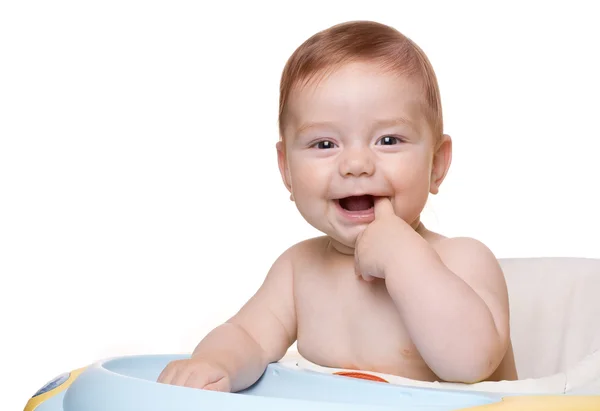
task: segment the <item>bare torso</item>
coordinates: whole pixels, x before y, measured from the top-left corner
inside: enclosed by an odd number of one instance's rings
[[[294,292],[297,320],[297,344],[299,353],[311,362],[328,367],[379,372],[425,381],[439,381],[438,377],[431,371],[412,342],[383,281],[365,282],[354,274],[354,257],[340,253],[333,249],[325,236],[304,242],[294,264]],[[499,368],[488,380],[513,380],[517,378],[511,346]],[[433,246],[442,237],[426,230],[423,235]]]

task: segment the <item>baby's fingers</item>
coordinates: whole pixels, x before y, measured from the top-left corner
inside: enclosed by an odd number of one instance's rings
[[[203,389],[207,390],[225,392],[229,392],[231,388],[230,387],[230,383],[228,378],[227,377],[223,377],[220,379],[212,383],[205,385]]]
[[[354,266],[355,274],[359,279],[362,278],[364,279],[364,275],[363,274],[360,266],[360,262],[358,256],[358,252],[359,251],[355,250],[354,259]]]
[[[169,363],[162,371],[157,379],[157,382],[160,383],[167,384],[171,384],[171,383],[176,372],[176,368],[175,363]]]
[[[193,388],[197,388],[201,389],[211,383],[211,381],[206,373],[207,372],[192,372],[188,374],[186,380],[180,385],[187,387]]]
[[[372,276],[367,274],[363,274],[362,276],[363,280],[367,282],[371,282],[374,281],[375,277]]]
[[[368,282],[374,281],[374,277],[370,275],[363,273],[360,267],[360,264],[357,257],[355,252],[355,268],[354,266],[355,274],[356,276]]]
[[[171,382],[172,385],[181,386],[185,386],[185,385],[191,374],[193,374],[192,370],[188,369],[190,368],[186,366],[182,366],[177,369],[177,370]]]

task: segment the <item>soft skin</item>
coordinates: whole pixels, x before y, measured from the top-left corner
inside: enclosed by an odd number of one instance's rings
[[[419,217],[430,194],[437,194],[452,162],[452,139],[447,135],[435,135],[426,115],[421,84],[412,78],[385,71],[373,63],[348,63],[319,79],[295,88],[290,96],[282,140],[277,145],[278,164],[284,184],[302,216],[325,235],[293,245],[276,260],[261,287],[233,318],[207,335],[196,348],[191,359],[170,363],[159,377],[159,382],[224,391],[238,391],[256,382],[269,363],[281,359],[295,340],[301,356],[323,366],[381,372],[421,380],[472,383],[485,380],[513,380],[517,378],[510,338],[508,297],[504,276],[494,255],[484,244],[472,238],[448,238],[425,228]],[[365,195],[374,203],[367,210],[358,202],[347,197]]]

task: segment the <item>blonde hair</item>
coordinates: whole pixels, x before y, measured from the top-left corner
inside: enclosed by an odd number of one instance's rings
[[[292,91],[297,85],[307,83],[316,77],[347,63],[354,62],[375,62],[380,64],[382,68],[398,72],[399,74],[415,78],[421,83],[424,96],[424,109],[435,137],[441,137],[443,130],[443,120],[439,87],[433,67],[424,52],[411,40],[394,28],[380,23],[368,21],[354,21],[335,25],[313,35],[297,48],[287,61],[282,74],[280,84],[279,117],[279,131],[282,139],[285,127],[287,102]]]

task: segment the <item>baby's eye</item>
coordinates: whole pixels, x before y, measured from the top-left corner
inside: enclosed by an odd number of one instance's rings
[[[315,147],[319,149],[329,149],[334,148],[334,143],[330,141],[326,140],[322,141],[320,141],[312,145]]]
[[[393,136],[383,136],[378,142],[378,144],[381,143],[381,145],[392,145],[401,143],[402,141],[399,137]]]

